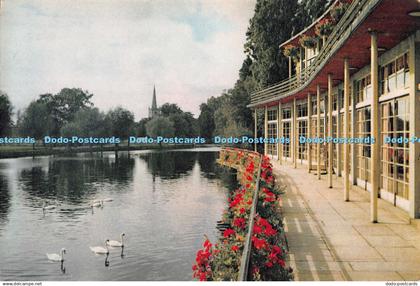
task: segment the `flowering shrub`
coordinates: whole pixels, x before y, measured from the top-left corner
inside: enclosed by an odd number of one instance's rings
[[[339,21],[346,11],[351,1],[350,2],[344,1],[340,1],[342,2],[338,2],[330,11],[330,15],[332,19],[333,19],[335,23],[338,23]]]
[[[299,42],[303,47],[310,48],[315,48],[317,43],[317,39],[316,37],[312,37],[307,35],[303,35],[299,38]]]
[[[334,24],[332,19],[328,18],[324,18],[317,23],[315,27],[315,32],[317,35],[322,37],[330,35],[334,27]]]
[[[197,252],[196,260],[193,266],[193,277],[203,281],[238,280],[240,262],[249,225],[248,224],[253,202],[253,196],[256,184],[261,159],[261,167],[257,207],[257,213],[254,218],[254,226],[252,230],[249,278],[253,280],[292,280],[291,269],[285,266],[286,247],[285,236],[281,218],[278,212],[280,191],[276,187],[271,165],[268,157],[261,157],[258,153],[235,149],[225,148],[220,153],[219,163],[237,169],[238,180],[240,187],[230,193],[228,200],[228,211],[224,214],[222,222],[230,227],[224,230],[218,242],[214,246],[206,239],[201,250]]]
[[[287,57],[297,58],[299,55],[299,48],[291,44],[287,44],[289,45],[284,46],[283,50],[283,54]]]

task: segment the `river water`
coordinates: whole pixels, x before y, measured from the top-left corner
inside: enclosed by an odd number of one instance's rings
[[[229,176],[220,171],[215,162],[218,153],[216,149],[193,149],[172,151],[148,151],[128,152],[97,154],[81,154],[70,156],[6,159],[0,160],[0,280],[192,280],[191,268],[196,252],[200,247],[205,233],[214,241],[218,234],[215,226],[226,206]],[[88,246],[104,246],[106,239],[118,240],[123,231],[126,235],[125,247],[122,254],[120,248],[112,248],[108,257],[92,253]],[[67,250],[63,264],[50,262],[45,253],[58,253],[62,247]],[[90,208],[92,200],[110,198],[113,202],[104,202],[104,207]],[[42,210],[43,203],[56,206],[55,210]]]

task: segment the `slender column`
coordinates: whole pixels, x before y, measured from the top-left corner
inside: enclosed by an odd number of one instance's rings
[[[320,87],[321,86],[317,85],[317,95],[316,93],[317,99],[317,135],[316,135],[319,140],[320,137],[321,124],[320,115]],[[320,143],[317,143],[316,146],[317,167],[317,174],[319,181],[321,178],[321,151],[321,147]]]
[[[410,113],[409,117],[410,131],[410,136],[412,136],[420,134],[420,89],[418,85],[420,82],[420,42],[415,42],[414,35],[410,40],[409,59],[410,81],[410,92],[409,96],[410,104]],[[412,218],[420,218],[420,143],[410,143],[409,148],[409,216]]]
[[[350,85],[350,73],[348,60],[346,57],[344,60],[344,138],[349,138],[349,107]],[[344,190],[344,200],[349,201],[350,186],[349,175],[349,144],[343,144],[344,152],[343,172]]]
[[[351,96],[351,101],[350,103],[352,112],[351,113],[351,119],[350,117],[351,123],[351,137],[354,138],[356,137],[356,114],[357,116],[356,109],[356,99],[355,89],[353,85],[350,96]],[[356,144],[351,144],[350,149],[351,147],[350,167],[351,183],[352,185],[356,185],[356,166],[357,162],[356,151]]]
[[[371,144],[372,151],[371,158],[371,184],[372,188],[371,193],[371,221],[375,224],[378,220],[378,207],[377,209],[378,201],[379,175],[380,163],[380,158],[379,154],[380,149],[379,136],[379,100],[378,77],[378,60],[377,39],[377,35],[374,31],[371,34],[371,80],[372,88],[371,117],[371,136],[375,139],[375,143]]]
[[[341,97],[338,89],[337,92],[337,108],[336,127],[336,134],[337,138],[340,138],[341,136],[342,131],[341,124],[341,116],[340,111],[341,101]],[[342,158],[341,152],[342,144],[335,144],[336,152],[337,159],[336,157],[337,165],[337,175],[338,177],[342,176],[341,158]]]
[[[312,114],[312,104],[311,95],[312,94],[308,93],[308,105],[307,103],[308,109],[308,114],[307,133],[307,137],[310,138],[312,137],[312,124],[311,120]],[[308,166],[308,170],[309,174],[311,172],[312,158],[311,153],[312,155],[312,144],[307,143],[307,154]]]
[[[332,115],[332,84],[333,86],[332,74],[328,74],[328,137],[332,138],[332,130],[333,126],[332,121],[333,116]],[[328,146],[328,184],[329,188],[332,188],[332,182],[333,176],[332,178],[333,168],[333,143],[329,141]]]
[[[256,139],[258,135],[257,132],[257,120],[258,122],[257,113],[257,108],[255,108],[254,111],[254,136]],[[255,139],[254,146],[254,151],[257,152],[257,144]]]
[[[282,160],[282,157],[283,143],[281,143],[282,133],[282,121],[281,123],[282,117],[281,106],[281,102],[279,102],[278,107],[277,126],[279,142],[277,145],[277,148],[278,160],[281,164]]]
[[[297,128],[296,122],[297,124],[296,117],[296,98],[294,98],[293,101],[293,117],[292,121],[293,129],[293,167],[296,168],[297,168],[297,139],[298,135]]]
[[[269,107],[265,106],[264,123],[264,137],[267,138],[268,138],[268,108]],[[268,155],[267,154],[268,149],[267,151],[268,144],[266,143],[264,143],[264,155]]]
[[[290,65],[288,66],[289,70],[289,80],[292,76],[292,59],[289,55],[288,59],[288,63]]]

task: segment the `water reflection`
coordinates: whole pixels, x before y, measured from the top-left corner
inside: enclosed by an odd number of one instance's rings
[[[19,181],[21,188],[29,194],[28,200],[36,201],[39,205],[39,199],[56,200],[59,202],[66,201],[67,203],[74,204],[85,202],[87,198],[93,197],[99,191],[97,183],[105,183],[117,185],[121,184],[125,185],[132,181],[133,176],[134,160],[128,156],[119,155],[118,159],[111,157],[101,157],[97,155],[86,154],[86,158],[79,155],[68,157],[57,157],[49,161],[46,169],[45,166],[35,166],[31,168],[26,168],[21,170],[19,176]]]
[[[5,223],[7,219],[7,215],[10,207],[10,202],[8,182],[5,176],[0,173],[0,226],[4,223]]]
[[[158,176],[163,179],[173,179],[178,178],[182,175],[192,170],[196,160],[197,154],[193,152],[172,152],[164,151],[162,152],[153,152],[144,154],[140,154],[140,158],[147,162],[147,166],[150,172],[154,176]]]
[[[226,205],[226,187],[232,176],[215,166],[216,154],[208,151],[133,152],[131,156],[121,151],[117,158],[114,153],[104,153],[102,157],[96,154],[80,154],[76,156],[52,156],[36,158],[23,158],[0,160],[0,220],[5,222],[0,226],[0,279],[5,280],[191,280],[191,265],[197,250],[202,244],[203,234],[207,234],[213,241],[219,234],[215,227]],[[123,232],[128,234],[125,248],[111,250],[108,257],[97,257],[89,250],[89,245],[95,245],[111,237],[116,237]],[[69,250],[65,263],[59,266],[48,262],[44,254],[63,247]],[[92,201],[106,198],[113,199],[101,208],[90,208]],[[42,204],[58,206],[42,213]]]

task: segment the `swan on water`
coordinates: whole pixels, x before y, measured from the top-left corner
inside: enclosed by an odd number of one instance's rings
[[[110,240],[106,240],[105,243],[105,247],[100,246],[96,246],[94,247],[90,246],[90,250],[96,254],[109,254],[109,250],[107,245],[109,241]]]
[[[60,254],[54,253],[48,253],[46,254],[48,259],[51,261],[59,262],[63,262],[64,260],[64,254],[66,254],[66,249],[64,248],[62,248],[60,252]]]
[[[51,210],[56,208],[56,206],[54,205],[47,205],[45,201],[43,204],[43,208],[42,206],[43,211],[47,210]]]
[[[92,209],[94,207],[103,207],[103,201],[101,200],[99,201],[93,201],[91,205]]]
[[[102,199],[98,199],[93,201],[93,203],[98,202],[111,202],[114,200],[111,198],[106,198]]]
[[[120,237],[120,241],[112,240],[107,240],[107,245],[113,247],[124,247],[124,241],[125,233],[121,233]]]

